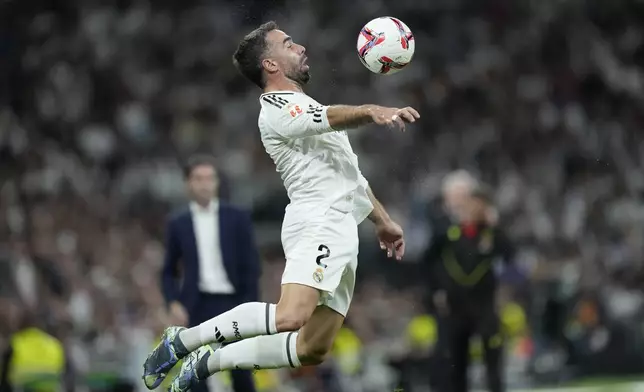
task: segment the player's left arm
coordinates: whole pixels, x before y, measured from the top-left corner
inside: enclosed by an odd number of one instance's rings
[[[368,196],[373,206],[373,209],[369,215],[368,214],[368,219],[372,221],[376,225],[385,223],[392,220],[391,219],[385,208],[379,201],[375,196],[370,186],[367,185],[366,188]]]
[[[367,217],[376,225],[376,232],[381,249],[386,251],[389,258],[395,256],[397,260],[401,260],[404,255],[405,249],[404,233],[401,227],[395,222],[391,218],[384,207],[375,196],[371,188],[366,186],[367,194],[373,206],[372,212]]]

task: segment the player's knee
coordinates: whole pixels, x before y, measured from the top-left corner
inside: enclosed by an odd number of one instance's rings
[[[281,302],[277,304],[276,313],[276,327],[278,332],[284,332],[297,331],[303,327],[308,321],[313,313],[314,307],[312,308],[305,303],[289,303]]]
[[[307,322],[310,315],[308,316],[303,312],[299,311],[296,309],[285,309],[281,311],[278,304],[276,315],[276,327],[278,332],[285,332],[296,331],[303,327]]]
[[[319,293],[314,289],[302,286],[297,287],[289,285],[285,285],[280,300],[277,305],[276,310],[276,327],[278,332],[283,332],[296,331],[303,327],[308,321],[316,308],[319,297]]]

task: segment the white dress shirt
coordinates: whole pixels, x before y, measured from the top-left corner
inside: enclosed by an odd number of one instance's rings
[[[320,104],[308,95],[298,92],[268,92],[260,96],[261,110],[259,115],[258,124],[264,147],[273,160],[286,188],[290,200],[289,211],[297,210],[296,214],[304,219],[312,214],[324,213],[330,207],[348,213],[352,213],[358,224],[372,212],[373,206],[367,194],[368,183],[359,169],[357,156],[352,149],[346,130],[337,130],[330,127],[327,116],[328,107]]]
[[[221,250],[219,227],[219,204],[215,199],[205,208],[194,202],[190,204],[199,262],[199,288],[201,292],[213,294],[234,294],[234,288],[227,275],[223,261]]]

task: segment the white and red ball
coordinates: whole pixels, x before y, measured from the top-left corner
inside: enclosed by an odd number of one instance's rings
[[[361,30],[358,37],[357,46],[358,55],[361,61],[366,68],[375,73],[389,75],[399,72],[410,63],[413,57],[415,49],[415,39],[409,27],[399,19],[392,17],[379,17],[368,22]]]

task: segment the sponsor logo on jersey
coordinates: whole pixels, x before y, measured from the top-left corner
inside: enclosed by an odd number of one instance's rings
[[[294,104],[292,104],[287,107],[291,116],[294,117],[295,117],[298,115],[303,113],[303,110],[299,107],[301,106]]]

